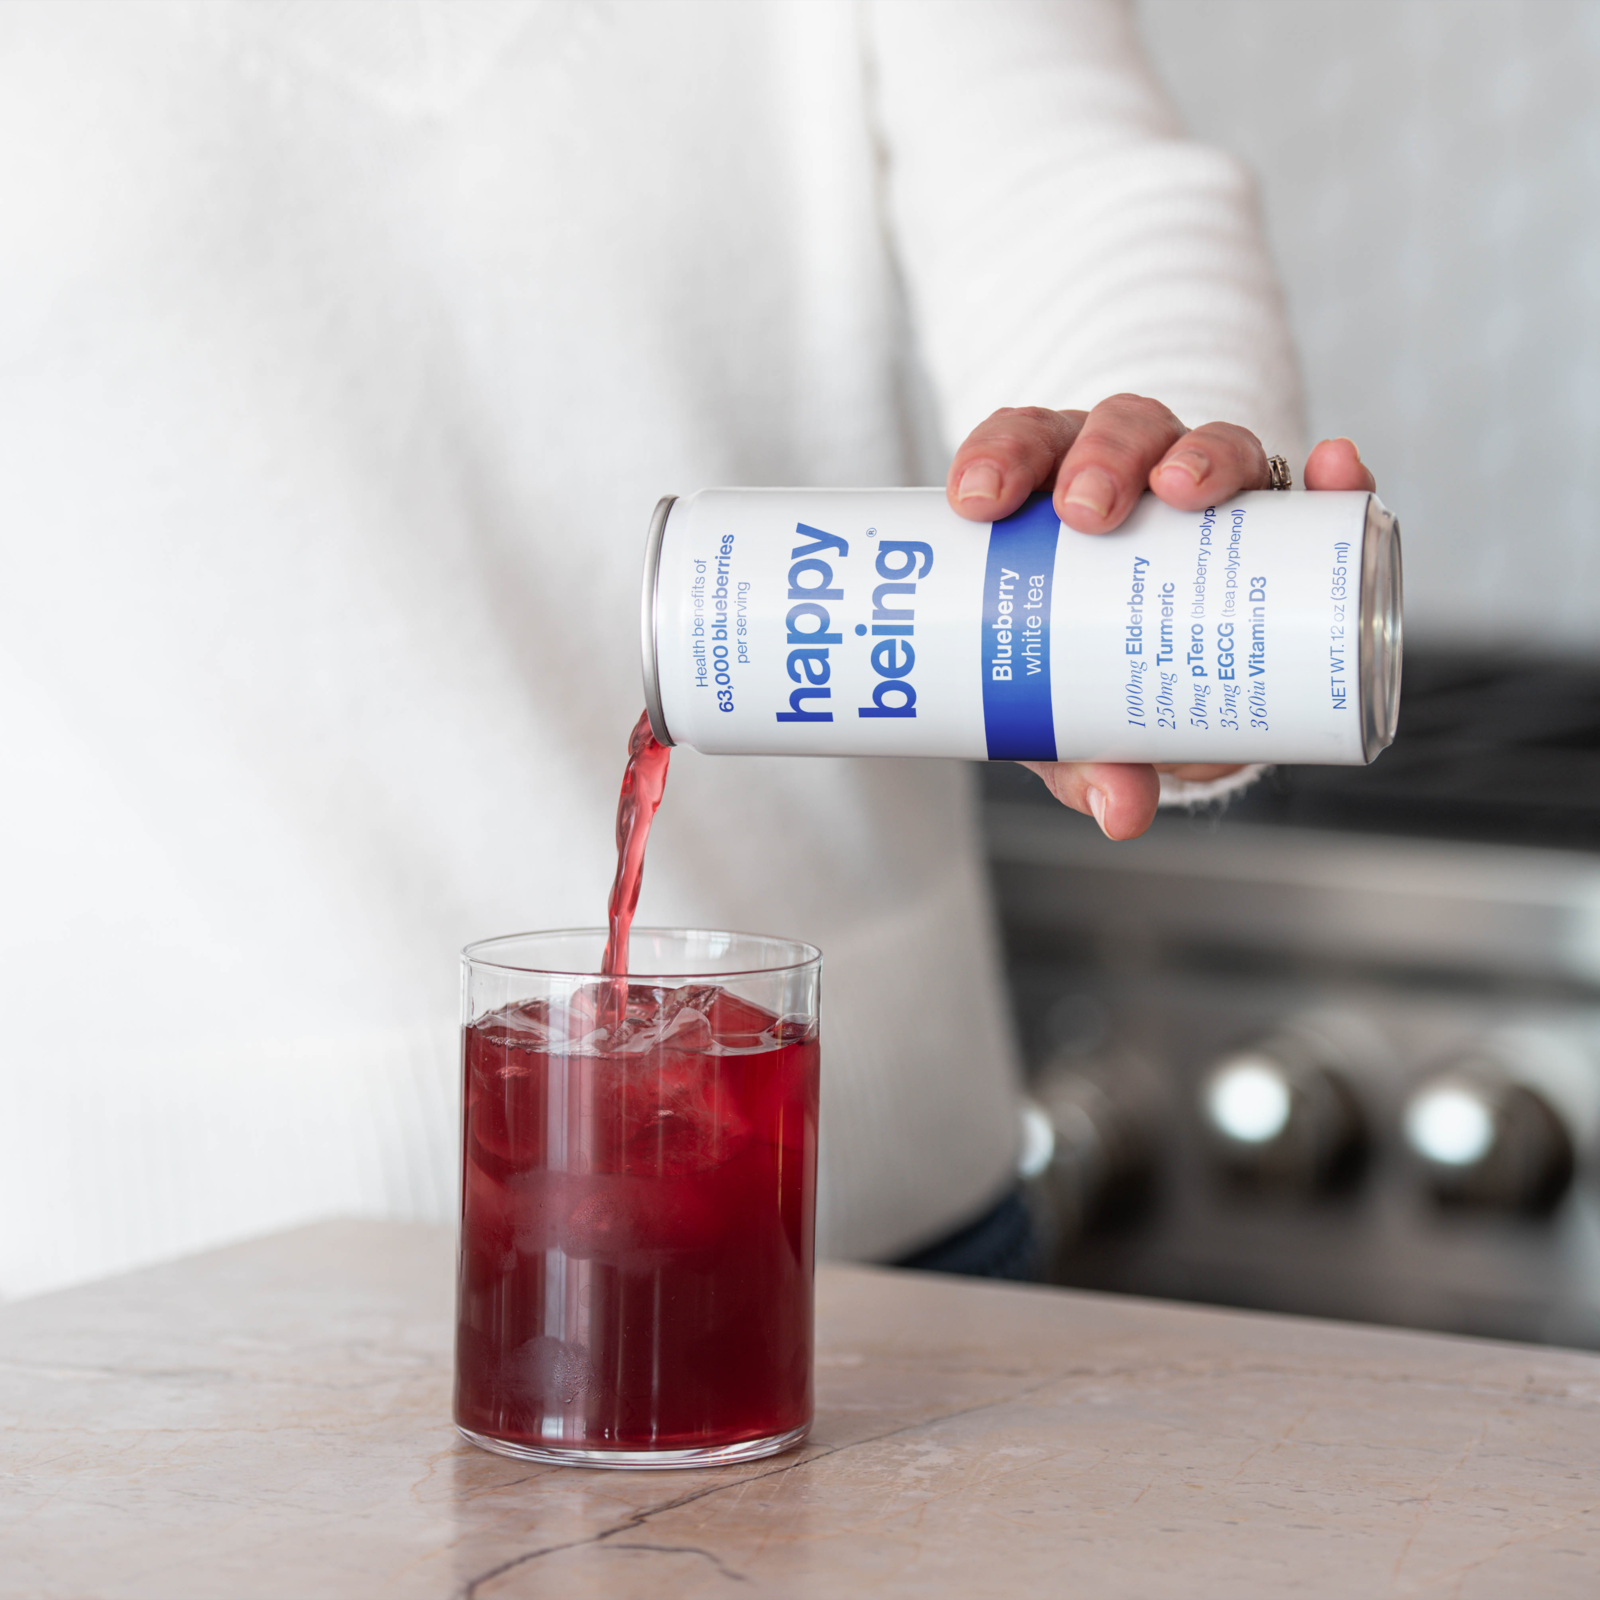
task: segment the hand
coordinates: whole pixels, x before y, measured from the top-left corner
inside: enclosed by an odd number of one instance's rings
[[[1231,424],[1214,422],[1190,431],[1160,402],[1133,395],[1117,395],[1086,412],[1029,408],[1000,410],[974,429],[955,454],[946,484],[951,507],[970,520],[989,522],[1012,514],[1034,491],[1050,487],[1055,511],[1065,525],[1087,534],[1109,533],[1126,519],[1146,487],[1173,507],[1196,512],[1245,490],[1268,487],[1267,453],[1252,432]],[[1161,770],[1191,780],[1210,780],[1239,770],[1237,766],[1026,762],[1065,805],[1093,816],[1108,837],[1118,841],[1140,836],[1155,818]],[[1376,482],[1348,438],[1321,441],[1310,454],[1303,474],[1310,490],[1373,490]]]

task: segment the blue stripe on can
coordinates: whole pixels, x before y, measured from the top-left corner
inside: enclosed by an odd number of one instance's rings
[[[994,523],[990,531],[984,587],[981,654],[986,741],[989,759],[1056,760],[1056,746],[1051,695],[1049,642],[1052,581],[1060,524],[1048,495],[1036,495],[1010,517]]]

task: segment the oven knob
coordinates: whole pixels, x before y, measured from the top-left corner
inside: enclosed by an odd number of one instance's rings
[[[1124,1070],[1099,1073],[1062,1064],[1046,1070],[1034,1086],[1024,1114],[1023,1178],[1035,1182],[1050,1219],[1049,1231],[1057,1248],[1069,1248],[1099,1222],[1137,1207],[1143,1198],[1152,1170],[1150,1116],[1134,1064],[1117,1063]]]
[[[1308,1193],[1326,1190],[1355,1173],[1365,1149],[1365,1128],[1360,1103],[1341,1070],[1313,1042],[1293,1035],[1281,1035],[1220,1058],[1205,1077],[1201,1098],[1202,1117],[1216,1158],[1230,1175],[1266,1186]]]
[[[1525,1211],[1546,1210],[1561,1197],[1574,1175],[1574,1141],[1562,1117],[1540,1091],[1507,1078],[1490,1063],[1471,1063],[1428,1079],[1411,1097],[1402,1116],[1402,1132],[1434,1195],[1443,1202]]]

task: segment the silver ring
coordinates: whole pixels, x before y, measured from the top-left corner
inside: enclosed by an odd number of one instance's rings
[[[1269,490],[1290,490],[1293,486],[1293,478],[1286,458],[1280,455],[1274,455],[1268,458]]]

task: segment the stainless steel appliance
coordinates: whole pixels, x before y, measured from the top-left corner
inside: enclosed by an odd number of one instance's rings
[[[1600,1348],[1600,1178],[1592,1157],[1600,1129],[1600,670],[1582,665],[1412,654],[1397,741],[1372,768],[1283,770],[1219,813],[1164,815],[1143,840],[1113,846],[1085,819],[1064,811],[1020,768],[985,772],[989,844],[1019,1021],[1037,1098],[1052,1124],[1054,1154],[1038,1185],[1056,1234],[1054,1278],[1084,1286]]]

